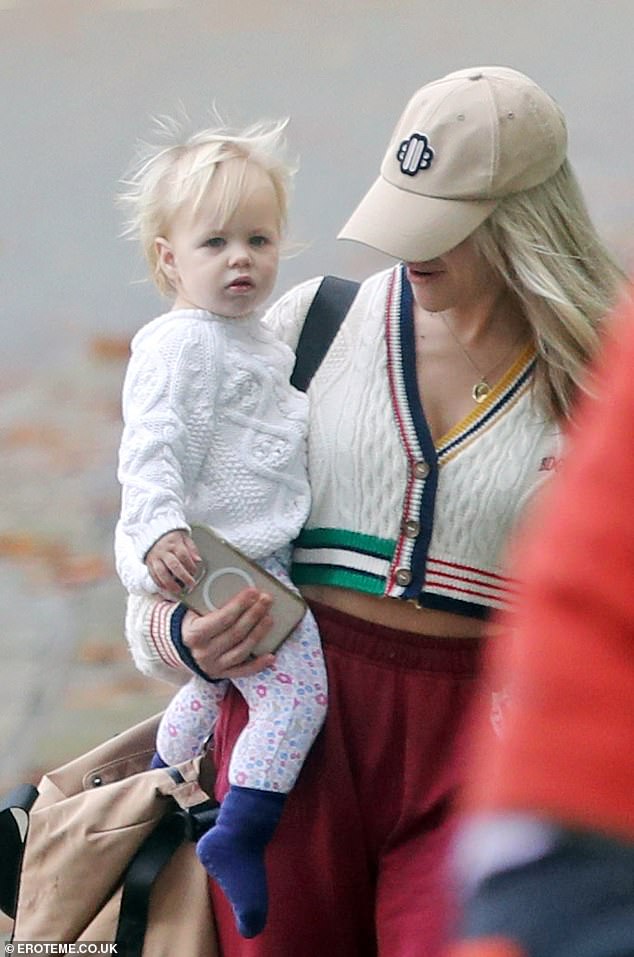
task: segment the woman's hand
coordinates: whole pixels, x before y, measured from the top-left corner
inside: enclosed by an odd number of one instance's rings
[[[272,597],[251,587],[241,591],[221,608],[201,616],[190,610],[185,615],[182,622],[182,639],[200,669],[212,679],[232,679],[254,674],[273,664],[275,656],[269,653],[253,659],[249,657],[255,646],[269,631],[274,621],[268,613],[272,603]]]

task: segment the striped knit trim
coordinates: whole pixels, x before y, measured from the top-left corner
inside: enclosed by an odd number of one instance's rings
[[[463,598],[467,601],[474,601],[502,609],[508,605],[517,589],[517,583],[509,577],[477,568],[430,557],[428,561],[425,592],[433,593],[456,599]]]
[[[296,550],[325,549],[332,547],[338,549],[343,548],[361,554],[387,559],[391,558],[395,544],[393,540],[337,528],[316,527],[303,529],[296,540]]]
[[[302,532],[295,550],[291,576],[297,585],[310,584],[332,585],[379,595],[387,594],[386,582],[390,564],[389,560],[396,542],[345,530],[330,528],[319,528]],[[464,603],[503,609],[511,602],[517,587],[515,580],[503,575],[472,566],[429,557],[424,587],[416,595],[425,605],[425,597],[439,596],[449,600],[451,609],[462,612]]]
[[[292,577],[296,584],[327,584],[350,588],[374,594],[383,594],[390,560],[394,550],[394,541],[341,529],[327,528],[303,529],[297,540],[293,554]]]
[[[397,541],[388,575],[386,594],[393,596],[416,597],[420,591],[425,572],[425,563],[433,528],[433,514],[437,482],[437,469],[436,454],[420,401],[416,371],[416,355],[413,324],[413,308],[411,288],[405,280],[404,267],[396,267],[391,277],[387,295],[385,328],[389,387],[393,411],[408,464],[408,469],[402,516],[403,522],[414,521],[420,524],[420,533],[416,539],[401,535]],[[397,578],[399,568],[416,569],[416,574],[407,586],[398,585]],[[429,466],[429,473],[425,478],[416,472],[420,463]]]
[[[463,448],[468,445],[476,438],[495,424],[530,388],[531,378],[535,363],[535,351],[532,345],[528,345],[505,375],[493,389],[487,399],[440,439],[437,444],[438,457],[441,465],[450,460]]]
[[[316,568],[344,569],[362,575],[370,576],[376,579],[384,580],[394,548],[394,541],[345,530],[329,528],[316,528],[302,531],[297,540],[293,555],[294,566],[309,566]]]
[[[314,584],[315,585],[329,585],[375,595],[385,595],[385,576],[376,577],[353,569],[340,567],[332,565],[318,565],[294,563],[291,569],[291,576],[294,583],[298,586]]]
[[[150,619],[148,637],[159,659],[171,668],[182,669],[182,662],[172,643],[170,630],[172,614],[178,606],[171,601],[163,601],[154,603]]]

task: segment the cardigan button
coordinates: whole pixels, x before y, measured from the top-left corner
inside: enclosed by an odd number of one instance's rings
[[[395,577],[397,584],[402,587],[406,586],[410,583],[412,579],[412,575],[410,571],[406,568],[399,568],[396,572]]]
[[[419,535],[420,531],[420,523],[415,520],[405,520],[402,524],[402,531],[405,536],[409,538],[415,538]]]
[[[415,477],[421,479],[426,478],[429,474],[430,468],[427,462],[422,460],[415,463],[413,467],[413,472]]]

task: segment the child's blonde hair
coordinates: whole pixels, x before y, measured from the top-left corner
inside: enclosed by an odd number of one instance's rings
[[[159,124],[161,132],[172,141],[165,146],[143,146],[136,163],[122,182],[122,189],[117,198],[118,204],[129,212],[123,234],[139,240],[153,279],[161,294],[168,295],[174,290],[161,267],[155,240],[160,237],[167,237],[174,218],[184,206],[189,205],[195,211],[213,184],[218,186],[218,222],[219,228],[231,218],[242,197],[248,164],[257,165],[269,175],[278,201],[281,229],[286,225],[290,184],[295,168],[286,158],[285,132],[289,119],[257,123],[235,133],[222,126],[206,129],[189,136],[184,136],[178,122],[163,118]]]

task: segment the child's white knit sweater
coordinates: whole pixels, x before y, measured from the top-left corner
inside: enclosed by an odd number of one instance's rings
[[[122,487],[122,504],[115,544],[117,570],[127,590],[134,593],[156,590],[142,561],[150,548],[166,532],[200,522],[210,525],[253,559],[262,558],[293,540],[307,517],[311,499],[306,470],[306,440],[308,399],[288,384],[295,358],[292,350],[265,328],[257,315],[238,319],[220,317],[205,311],[192,309],[168,312],[143,327],[134,338],[123,390],[124,429],[120,448],[118,477]]]

